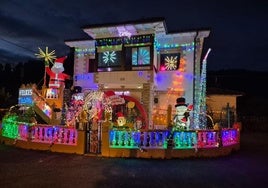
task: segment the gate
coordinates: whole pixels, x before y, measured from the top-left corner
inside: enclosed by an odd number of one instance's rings
[[[101,152],[101,140],[102,136],[101,134],[102,130],[102,126],[101,122],[99,122],[95,125],[91,122],[87,124],[86,129],[86,144],[85,153],[98,154],[102,153]]]

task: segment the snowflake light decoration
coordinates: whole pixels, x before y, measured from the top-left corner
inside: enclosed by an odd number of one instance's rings
[[[144,49],[139,49],[139,54],[136,50],[133,54],[132,57],[132,64],[135,65],[149,65],[150,63],[150,55],[148,50]],[[138,54],[138,59],[137,57]]]
[[[38,46],[39,52],[40,53],[34,54],[38,57],[36,58],[41,58],[45,60],[45,62],[49,63],[53,63],[53,60],[57,59],[55,58],[57,57],[53,54],[55,54],[55,50],[54,50],[50,52],[48,52],[48,48],[47,46],[45,52],[39,47]]]
[[[165,64],[166,70],[176,70],[177,68],[177,58],[179,57],[175,56],[171,56],[169,57],[168,55],[165,59]]]
[[[105,64],[109,64],[111,61],[111,63],[115,63],[116,58],[116,54],[115,51],[110,51],[112,52],[107,51],[105,53],[104,51],[103,60]]]

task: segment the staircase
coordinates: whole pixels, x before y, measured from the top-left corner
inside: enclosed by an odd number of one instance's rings
[[[42,97],[42,96],[37,90],[33,90],[33,99],[34,103],[33,108],[36,113],[48,124],[54,124],[54,122],[52,116],[53,110],[50,106],[46,101],[46,99]]]

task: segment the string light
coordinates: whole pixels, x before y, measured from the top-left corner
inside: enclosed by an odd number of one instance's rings
[[[75,48],[75,55],[78,57],[90,56],[95,55],[95,48]]]
[[[190,43],[176,43],[172,44],[168,43],[163,44],[157,41],[159,40],[155,39],[154,44],[155,48],[157,51],[158,53],[160,50],[173,49],[180,49],[185,52],[192,52],[194,50],[195,44],[194,42]]]

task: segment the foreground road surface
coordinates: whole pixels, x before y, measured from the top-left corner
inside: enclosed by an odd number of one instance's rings
[[[243,187],[262,187],[268,184],[268,133],[241,133],[241,149],[227,157],[199,159],[187,159],[157,160],[95,157],[71,154],[64,154],[38,151],[26,150],[3,145],[0,145],[0,188],[19,187],[33,187],[38,188],[47,187],[58,188],[56,187],[73,188],[88,187],[86,188],[105,187],[109,188],[116,187],[137,187],[152,187],[156,188],[175,187],[181,188],[184,187],[213,188],[224,187],[228,188]]]

